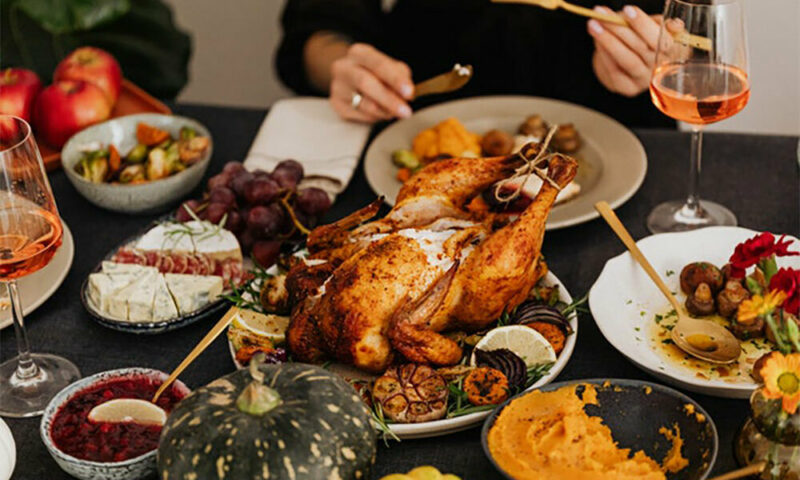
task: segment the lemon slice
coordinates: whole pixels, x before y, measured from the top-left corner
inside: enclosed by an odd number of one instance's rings
[[[528,368],[556,361],[556,355],[551,345],[544,336],[532,328],[521,325],[510,325],[496,328],[490,331],[475,345],[475,349],[489,351],[506,348],[522,358]],[[476,365],[474,352],[469,362],[472,366]]]
[[[253,335],[259,337],[269,340],[274,345],[285,342],[285,333],[288,327],[289,317],[274,315],[268,315],[245,309],[239,309],[232,322],[232,328],[237,329],[244,330]]]
[[[129,422],[147,425],[162,425],[165,423],[167,416],[166,412],[160,407],[146,400],[125,398],[113,399],[96,406],[89,412],[88,419],[94,422],[103,422],[116,423]]]

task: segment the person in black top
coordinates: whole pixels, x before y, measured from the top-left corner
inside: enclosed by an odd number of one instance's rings
[[[339,115],[348,120],[371,122],[410,115],[414,83],[449,70],[456,63],[474,65],[474,77],[463,89],[435,100],[494,94],[525,94],[571,101],[603,112],[627,125],[643,127],[674,126],[675,122],[658,112],[650,101],[647,91],[657,43],[664,0],[639,0],[630,5],[614,0],[609,7],[594,7],[608,13],[617,10],[628,19],[631,28],[585,19],[561,10],[553,11],[526,5],[492,3],[487,0],[288,0],[282,18],[284,34],[277,56],[278,72],[284,83],[300,94],[326,94]],[[590,0],[576,0],[577,4],[591,7]]]

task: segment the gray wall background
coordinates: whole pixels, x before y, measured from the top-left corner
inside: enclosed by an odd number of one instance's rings
[[[190,66],[191,81],[178,98],[183,101],[213,104],[263,108],[291,94],[279,83],[273,68],[273,55],[280,38],[279,16],[285,0],[166,0],[173,6],[178,24],[193,35],[195,51]],[[752,86],[752,95],[748,106],[737,116],[709,127],[709,130],[751,132],[800,135],[800,0],[743,0],[747,14]]]

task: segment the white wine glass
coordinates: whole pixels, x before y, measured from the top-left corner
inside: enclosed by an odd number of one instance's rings
[[[31,353],[30,349],[16,280],[41,269],[49,263],[61,244],[63,229],[39,151],[28,123],[17,117],[0,114],[0,281],[8,292],[18,348],[18,355],[0,365],[0,416],[27,417],[41,414],[52,397],[67,385],[80,378],[79,370],[72,362],[59,356]]]
[[[735,215],[721,204],[699,199],[698,184],[701,170],[702,134],[704,126],[733,116],[744,108],[750,98],[750,82],[748,74],[747,47],[743,10],[739,0],[668,0],[665,7],[650,89],[652,101],[663,114],[691,125],[691,159],[687,199],[680,201],[670,201],[657,206],[648,216],[647,225],[652,233],[683,231],[710,226],[738,224]],[[687,34],[708,38],[708,42],[704,47],[688,45],[675,39],[685,38]]]

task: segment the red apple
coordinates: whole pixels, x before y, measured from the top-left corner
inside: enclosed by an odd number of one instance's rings
[[[0,72],[0,113],[14,115],[30,122],[33,105],[36,97],[42,89],[42,84],[38,76],[33,71],[21,68],[8,68]]]
[[[122,75],[119,64],[111,54],[99,48],[86,46],[76,49],[61,61],[55,69],[53,77],[54,82],[62,80],[81,80],[92,83],[99,87],[108,97],[112,106],[116,103],[121,89]]]
[[[33,118],[37,132],[45,142],[54,147],[60,148],[73,134],[87,126],[107,119],[110,115],[112,107],[107,97],[101,89],[93,84],[78,80],[62,80],[54,83],[43,90],[35,103]]]

